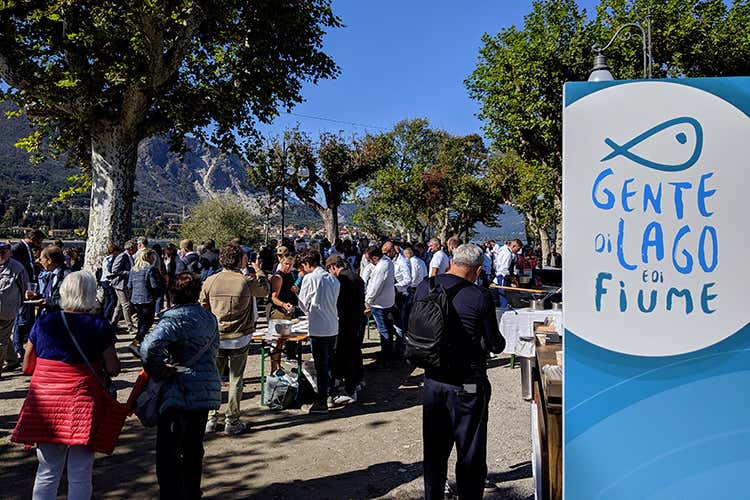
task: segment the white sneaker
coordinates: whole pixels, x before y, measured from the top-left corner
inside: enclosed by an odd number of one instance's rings
[[[354,403],[357,401],[357,394],[355,391],[351,396],[344,394],[337,396],[333,399],[333,405],[344,405]]]
[[[241,434],[245,432],[248,428],[247,424],[240,422],[235,424],[231,424],[227,423],[225,426],[224,433],[229,436],[233,436]]]
[[[212,433],[216,431],[217,425],[217,420],[215,419],[209,419],[206,424],[205,429],[205,433]]]

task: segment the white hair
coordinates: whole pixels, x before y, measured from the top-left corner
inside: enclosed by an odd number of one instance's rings
[[[96,299],[97,285],[96,279],[93,274],[87,271],[78,271],[70,274],[65,277],[60,287],[60,304],[63,310],[86,311],[90,311],[98,308],[98,303]]]
[[[455,249],[453,253],[453,258],[452,262],[457,266],[475,268],[483,265],[484,261],[484,255],[482,251],[478,246],[471,244],[462,244]]]

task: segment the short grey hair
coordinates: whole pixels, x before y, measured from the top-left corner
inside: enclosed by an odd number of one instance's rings
[[[458,246],[453,253],[453,258],[452,263],[457,266],[473,268],[482,266],[484,262],[484,254],[478,246],[471,244],[463,244]]]
[[[78,271],[72,273],[65,277],[60,287],[60,305],[64,310],[85,311],[91,311],[97,308],[99,305],[96,298],[97,286],[96,279],[93,274],[87,271]]]
[[[439,238],[433,237],[428,242],[428,246],[429,244],[433,244],[442,245],[441,242],[441,241]]]

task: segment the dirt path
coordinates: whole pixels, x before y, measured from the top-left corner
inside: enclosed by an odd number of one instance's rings
[[[231,439],[220,433],[207,436],[203,484],[204,498],[322,499],[422,498],[421,413],[421,370],[412,370],[404,364],[388,370],[376,369],[372,363],[377,347],[373,332],[373,341],[366,341],[366,386],[356,404],[331,411],[329,416],[308,415],[303,409],[273,412],[260,407],[260,349],[255,345],[248,360],[242,418],[253,426],[249,433]],[[485,490],[485,497],[512,500],[533,498],[530,458],[529,407],[520,397],[519,371],[507,368],[508,359],[504,356],[493,361],[489,374],[493,389],[490,413],[488,467],[490,480],[497,488]],[[155,431],[143,428],[136,419],[128,419],[120,443],[112,456],[98,456],[94,469],[94,498],[158,498],[154,464]],[[0,377],[0,466],[4,486],[0,498],[30,498],[36,466],[35,454],[9,441],[29,380],[15,371]],[[118,379],[122,401],[141,366],[125,350],[126,340],[118,344],[125,371]]]

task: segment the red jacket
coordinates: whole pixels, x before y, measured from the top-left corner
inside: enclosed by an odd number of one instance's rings
[[[85,364],[70,364],[59,361],[37,358],[35,370],[32,376],[28,393],[20,413],[18,421],[10,441],[30,445],[37,443],[55,443],[87,446],[94,451],[111,454],[128,413],[127,407],[114,400],[106,393]]]

